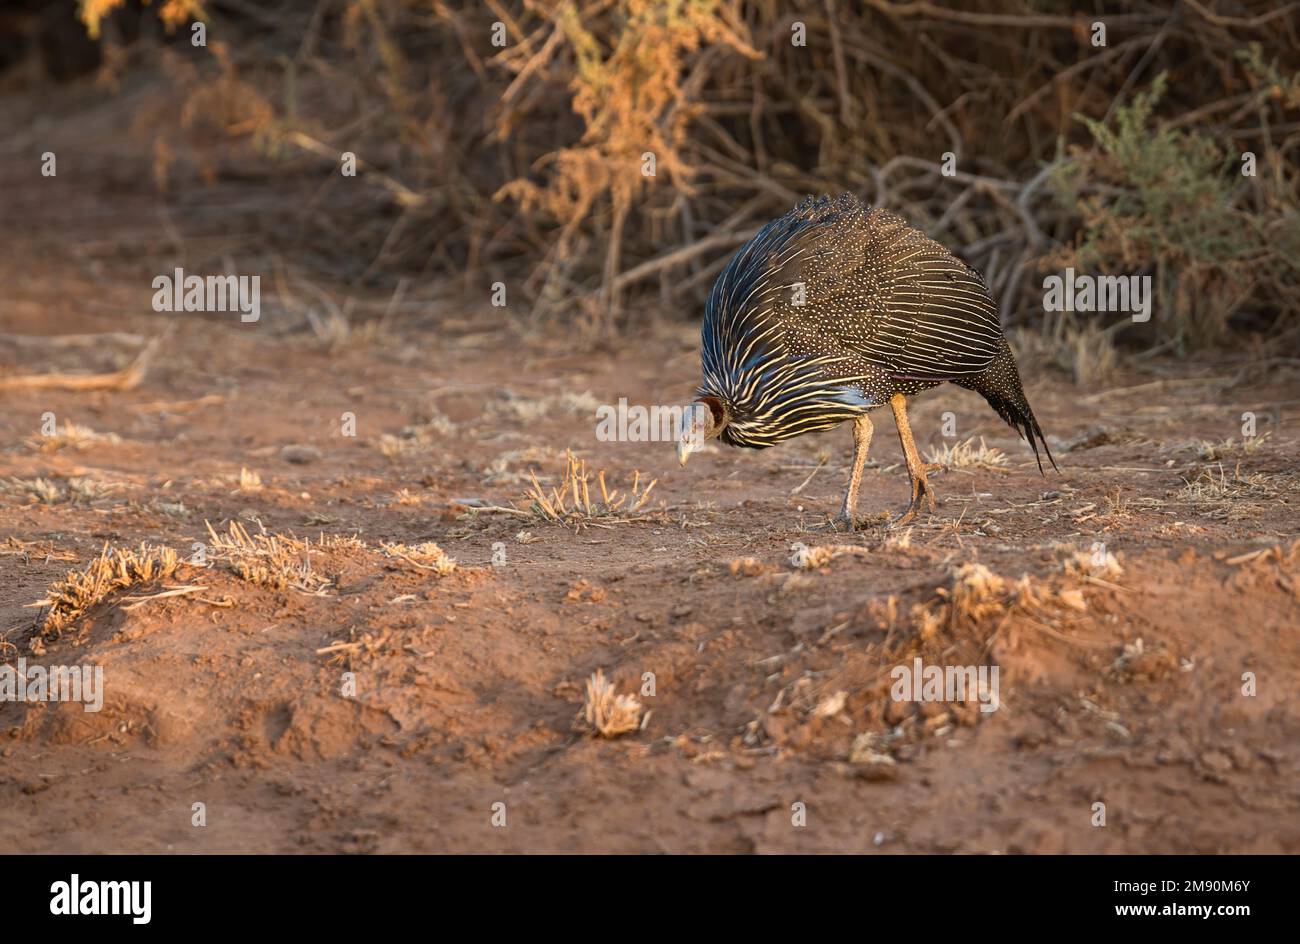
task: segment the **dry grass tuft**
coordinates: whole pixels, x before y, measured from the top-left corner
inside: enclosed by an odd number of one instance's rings
[[[602,670],[598,669],[587,682],[584,706],[577,719],[579,728],[602,737],[611,738],[639,730],[648,722],[649,714],[634,696],[616,694],[613,684],[606,679]]]
[[[85,477],[75,477],[60,481],[38,477],[30,479],[11,478],[0,481],[0,493],[14,494],[28,496],[37,504],[86,503],[103,498],[121,489],[122,485],[101,482]]]
[[[813,709],[809,715],[813,718],[826,719],[838,716],[845,710],[849,693],[843,690],[837,690],[822,698]]]
[[[978,448],[974,446],[973,438],[950,446],[945,443],[942,447],[929,450],[926,456],[927,462],[940,465],[945,470],[950,471],[955,469],[975,467],[1002,467],[1007,465],[1008,458],[1001,450],[987,446],[982,436]]]
[[[211,561],[223,564],[243,580],[273,590],[295,589],[312,595],[321,594],[334,584],[332,580],[314,572],[310,562],[311,542],[263,532],[251,536],[239,522],[231,522],[228,535],[219,535],[205,521],[210,537],[207,555]],[[330,546],[322,539],[319,546]]]
[[[95,558],[82,570],[73,570],[49,588],[46,598],[29,606],[50,606],[37,635],[42,639],[54,638],[91,608],[113,595],[134,587],[170,577],[182,563],[173,548],[142,544],[138,549],[115,549],[105,545],[99,556]]]
[[[0,542],[0,556],[21,556],[27,559],[40,558],[47,562],[52,561],[74,561],[78,559],[76,555],[66,550],[59,550],[51,543],[38,544],[37,542],[27,542],[10,535]]]
[[[402,456],[423,454],[431,451],[436,443],[444,441],[456,433],[457,427],[453,421],[434,406],[430,405],[422,409],[417,423],[403,427],[397,434],[385,433],[380,436],[377,445],[382,454],[392,461]]]
[[[1080,572],[1068,572],[1068,580],[1042,580],[1026,575],[1013,582],[995,573],[982,564],[972,562],[961,565],[954,571],[951,585],[935,589],[935,599],[911,608],[912,623],[922,641],[929,641],[942,631],[954,636],[973,631],[980,635],[999,630],[1012,616],[1022,616],[1041,626],[1052,624],[1054,616],[1070,611],[1075,613],[1086,612],[1087,603],[1078,585],[1079,581],[1099,582]]]
[[[1180,497],[1193,503],[1208,506],[1221,506],[1243,498],[1264,499],[1276,496],[1279,491],[1278,477],[1262,473],[1243,474],[1238,463],[1232,476],[1228,477],[1221,463],[1214,469],[1206,468],[1190,479],[1186,479]]]
[[[895,759],[887,753],[890,738],[877,732],[864,732],[856,736],[851,746],[847,760],[850,764],[859,765],[869,770],[879,772],[873,775],[873,779],[891,779],[897,767]]]
[[[457,568],[457,561],[449,556],[435,543],[426,542],[418,545],[410,545],[399,543],[381,543],[381,549],[386,556],[401,560],[421,570],[430,570],[442,577],[451,573]]]
[[[829,545],[809,547],[800,542],[791,546],[792,553],[790,561],[794,568],[802,570],[815,570],[827,565],[833,560],[842,556],[869,556],[871,552],[868,548],[856,545]]]
[[[81,450],[96,445],[115,445],[121,443],[121,438],[115,433],[101,434],[86,426],[80,426],[68,420],[56,429],[53,435],[35,437],[27,440],[28,447],[38,451],[47,453],[65,449]]]
[[[896,551],[905,551],[912,548],[913,528],[909,526],[903,529],[886,531],[881,540],[880,546],[883,550]]]
[[[728,564],[728,568],[731,575],[736,576],[754,577],[771,572],[773,568],[759,559],[754,557],[733,558]]]
[[[525,497],[530,503],[530,510],[539,518],[564,524],[593,525],[650,520],[641,514],[658,479],[643,485],[639,471],[635,472],[630,491],[621,495],[617,489],[608,488],[603,470],[597,472],[593,478],[587,470],[585,460],[579,460],[569,451],[559,485],[552,487],[548,493],[538,481],[535,473],[530,473],[532,485]],[[599,488],[598,499],[593,501],[592,488]]]
[[[369,546],[356,535],[321,534],[315,542],[315,546],[322,549],[367,550]]]
[[[1123,569],[1115,555],[1100,544],[1090,551],[1069,547],[1067,555],[1062,564],[1062,570],[1066,575],[1082,581],[1092,578],[1100,578],[1106,580],[1114,580],[1123,575]]]
[[[1239,441],[1232,437],[1217,443],[1206,440],[1197,440],[1191,443],[1190,447],[1196,452],[1198,458],[1205,461],[1217,461],[1234,456],[1250,455],[1264,446],[1271,436],[1271,432],[1267,432],[1262,435],[1243,439]]]
[[[382,454],[390,460],[394,460],[402,456],[423,449],[427,449],[427,445],[412,438],[402,437],[387,433],[383,433],[379,438],[376,445]]]
[[[1063,336],[1056,352],[1057,362],[1071,377],[1077,387],[1093,388],[1106,383],[1114,376],[1118,366],[1118,354],[1111,331],[1101,327],[1094,321],[1086,321],[1082,326],[1068,325],[1064,328]]]
[[[1233,555],[1225,551],[1215,553],[1215,557],[1230,566],[1273,562],[1286,571],[1294,570],[1300,562],[1300,539],[1296,539],[1289,547],[1283,547],[1281,544]]]
[[[1005,609],[1007,598],[1007,582],[984,565],[977,563],[962,564],[956,571],[948,595],[953,619],[966,622],[981,623]],[[941,589],[940,596],[945,595]]]
[[[510,391],[503,391],[502,399],[492,401],[487,405],[491,414],[528,422],[535,422],[557,412],[594,417],[601,402],[591,392],[575,393],[567,391],[559,394],[536,397],[521,396]]]

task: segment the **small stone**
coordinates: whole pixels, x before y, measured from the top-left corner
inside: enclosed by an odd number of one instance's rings
[[[1213,772],[1223,774],[1233,769],[1233,760],[1226,754],[1219,751],[1212,750],[1203,753],[1200,758],[1201,763],[1209,770]]]
[[[297,444],[291,444],[283,447],[280,452],[280,457],[285,461],[296,464],[308,464],[319,460],[322,456],[321,451],[313,446]]]
[[[1247,748],[1240,744],[1234,744],[1229,748],[1228,753],[1235,767],[1242,770],[1249,770],[1255,766],[1255,760],[1253,755]]]
[[[875,782],[897,780],[899,773],[899,769],[896,761],[890,755],[871,752],[861,752],[854,765],[854,771],[860,779]]]

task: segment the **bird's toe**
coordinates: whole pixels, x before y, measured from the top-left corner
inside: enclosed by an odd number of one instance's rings
[[[902,514],[890,522],[890,528],[897,528],[908,524],[913,521],[919,512],[926,511],[932,515],[935,511],[935,499],[933,489],[924,477],[917,477],[912,480],[912,495],[908,507]]]
[[[892,520],[889,524],[890,529],[895,529],[908,524],[915,518],[918,508],[914,502],[901,514]]]
[[[839,531],[852,532],[855,528],[855,523],[853,517],[842,511],[829,520],[827,527],[831,531]]]
[[[930,514],[934,514],[936,509],[936,502],[934,490],[927,482],[922,482],[921,495]]]

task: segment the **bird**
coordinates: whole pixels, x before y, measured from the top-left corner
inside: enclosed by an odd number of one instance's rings
[[[829,526],[853,530],[860,482],[874,430],[869,413],[888,404],[893,413],[911,486],[910,503],[890,524],[901,527],[936,504],[927,473],[937,471],[919,458],[907,414],[907,398],[949,381],[982,395],[995,412],[1028,443],[1043,474],[1039,443],[1054,469],[1058,468],[1024,392],[1014,355],[1002,330],[997,309],[981,274],[892,211],[867,205],[852,193],[804,197],[791,211],[764,226],[734,254],[716,280],[707,299],[701,331],[702,381],[692,402],[682,409],[677,446],[680,465],[710,439],[750,449],[766,448],[800,435],[852,422],[853,454],[844,501]]]

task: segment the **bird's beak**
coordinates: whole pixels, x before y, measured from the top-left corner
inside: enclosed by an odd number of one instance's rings
[[[684,467],[691,453],[700,450],[706,440],[717,434],[718,428],[714,424],[709,407],[701,401],[696,401],[685,409],[679,429],[677,448],[679,464]]]

